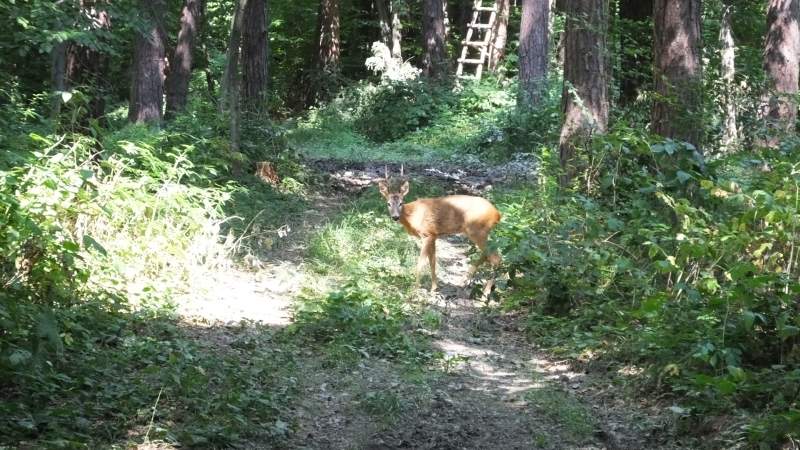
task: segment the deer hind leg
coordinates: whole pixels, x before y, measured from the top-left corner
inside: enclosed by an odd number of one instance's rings
[[[491,229],[479,228],[477,229],[468,230],[467,236],[478,248],[481,254],[477,262],[471,266],[468,275],[468,279],[471,280],[478,268],[488,260],[492,267],[495,268],[500,265],[501,259],[500,257],[496,252],[488,253],[486,249],[487,245],[488,236]]]

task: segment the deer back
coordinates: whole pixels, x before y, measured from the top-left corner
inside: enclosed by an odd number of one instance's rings
[[[463,233],[467,234],[482,233],[487,233],[500,221],[500,214],[490,202],[480,197],[461,195],[452,195],[438,198],[423,198],[404,205],[403,214],[400,221],[408,233],[415,236],[440,236]]]

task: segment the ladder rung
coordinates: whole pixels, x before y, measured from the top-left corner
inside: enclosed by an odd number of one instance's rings
[[[487,29],[491,28],[491,25],[489,24],[473,24],[475,23],[467,25],[470,28],[483,29]]]
[[[483,47],[488,46],[488,43],[484,41],[461,41],[462,45],[465,45],[475,47]]]
[[[481,59],[480,59],[458,58],[460,59],[456,60],[460,63],[465,64],[483,64],[483,60]]]

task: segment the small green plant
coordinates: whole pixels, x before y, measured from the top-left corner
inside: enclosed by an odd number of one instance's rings
[[[530,390],[524,396],[530,407],[567,432],[561,435],[577,443],[584,442],[592,437],[596,426],[585,407],[577,399],[565,392],[548,387]]]
[[[392,392],[369,391],[362,395],[360,402],[361,407],[369,414],[377,418],[385,423],[390,423],[397,419],[405,408],[404,401],[399,394]]]

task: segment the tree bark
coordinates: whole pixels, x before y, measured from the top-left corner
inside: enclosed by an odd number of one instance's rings
[[[88,126],[89,119],[99,119],[103,117],[105,112],[105,93],[109,84],[107,74],[108,56],[95,47],[91,47],[74,41],[67,41],[56,46],[60,52],[64,52],[62,61],[57,62],[63,65],[63,80],[61,80],[61,91],[68,91],[78,87],[88,99],[88,109],[87,114],[80,117],[80,121],[83,126]],[[105,9],[106,1],[82,0],[79,3],[81,18],[89,23],[80,27],[88,27],[98,39],[102,39],[101,30],[109,31],[111,24],[110,14]]]
[[[321,74],[326,75],[338,74],[340,61],[340,25],[339,0],[320,0],[319,17],[317,63],[317,67]]]
[[[701,40],[700,23],[701,17],[700,0],[654,0],[654,10],[655,88],[657,95],[653,106],[651,118],[653,131],[661,136],[688,142],[698,149],[703,128],[701,118],[702,94]]]
[[[576,149],[587,142],[593,135],[606,132],[608,120],[607,84],[605,79],[606,69],[606,29],[607,25],[606,0],[568,0],[566,4],[566,22],[564,40],[565,47],[564,86],[562,97],[562,105],[564,116],[559,145],[560,161],[563,173],[559,180],[562,187],[568,187],[575,175],[574,158]]]
[[[193,66],[193,58],[195,43],[199,30],[203,8],[203,0],[185,0],[181,13],[180,28],[175,48],[169,60],[169,70],[167,74],[165,86],[166,90],[166,115],[168,119],[185,110],[188,98],[189,87]]]
[[[62,92],[67,91],[67,75],[66,71],[67,65],[67,43],[63,41],[54,44],[51,53],[51,88],[53,96],[51,102],[51,118],[56,121],[61,113],[62,97]]]
[[[381,42],[390,49],[392,48],[392,28],[391,5],[391,0],[374,0],[375,9],[378,14]]]
[[[148,24],[136,33],[134,48],[133,76],[129,111],[128,120],[135,123],[160,123],[162,118],[162,106],[164,90],[165,50],[165,34],[161,19],[165,12],[164,3],[160,0],[140,0],[141,10]]]
[[[402,58],[402,47],[401,43],[402,39],[402,25],[398,10],[399,9],[398,5],[392,4],[391,12],[392,24],[391,44],[390,48],[392,57],[400,59]]]
[[[375,0],[375,4],[379,19],[381,40],[390,50],[392,58],[402,58],[401,42],[402,36],[402,26],[397,9],[399,7],[393,4],[392,0]]]
[[[220,108],[229,110],[231,151],[235,154],[240,153],[241,119],[240,86],[240,76],[239,71],[242,35],[243,17],[250,0],[237,0],[234,7],[225,72],[223,79],[223,100]],[[241,173],[241,167],[237,156],[233,160],[232,173],[237,174]]]
[[[266,0],[249,0],[244,12],[242,46],[242,103],[246,112],[262,112],[266,106],[266,96],[268,84],[268,29]]]
[[[446,38],[443,10],[443,4],[442,0],[423,0],[423,48],[424,52],[422,68],[425,75],[432,78],[438,78],[444,76],[447,71],[445,36]]]
[[[722,150],[730,150],[738,141],[737,111],[736,98],[735,94],[736,90],[734,78],[735,76],[735,43],[732,31],[732,5],[723,5],[723,13],[719,38],[720,46],[721,68],[720,68],[723,87],[723,98],[724,120],[723,131],[721,143]]]
[[[519,95],[517,104],[520,109],[527,109],[536,105],[540,100],[542,93],[546,87],[549,43],[548,36],[549,13],[550,5],[548,0],[522,0],[522,12],[519,49]]]
[[[769,0],[767,15],[767,34],[765,43],[764,62],[764,69],[766,73],[768,88],[763,114],[765,118],[769,136],[765,144],[773,146],[778,143],[778,138],[774,134],[794,132],[797,118],[797,104],[794,98],[798,92],[798,77],[800,49],[800,31],[798,27],[798,19],[800,15],[800,0]]]
[[[236,0],[231,25],[231,29],[226,57],[226,65],[222,82],[222,100],[220,103],[221,112],[238,106],[239,86],[239,64],[241,49],[243,13],[249,0]]]
[[[653,0],[619,0],[619,13],[622,24],[622,31],[620,35],[621,64],[620,83],[620,95],[619,104],[624,105],[632,103],[638,96],[641,87],[651,80],[652,73],[649,69],[652,63],[653,38],[652,33],[645,33],[641,32],[652,18],[653,12]]]
[[[496,0],[495,4],[497,9],[496,19],[492,31],[492,41],[489,53],[488,67],[491,72],[496,72],[503,57],[504,57],[506,48],[508,23],[510,11],[510,0]]]

